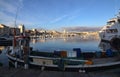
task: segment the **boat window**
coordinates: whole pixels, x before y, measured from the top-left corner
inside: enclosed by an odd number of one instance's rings
[[[116,29],[107,29],[106,32],[109,33],[117,33],[119,31]]]
[[[106,30],[107,33],[111,33],[110,30]]]
[[[108,28],[110,28],[110,26],[105,26]]]
[[[111,25],[115,23],[115,21],[111,21],[107,22],[107,25]]]

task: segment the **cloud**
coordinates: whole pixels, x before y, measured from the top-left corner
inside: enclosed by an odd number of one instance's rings
[[[0,19],[2,22],[0,23],[3,23],[10,24],[8,23],[12,24],[10,23],[14,21],[14,17],[8,15],[3,12],[0,12]]]
[[[0,23],[2,23],[8,25],[13,25],[15,20],[15,16],[17,11],[18,10],[22,7],[23,7],[23,0],[0,0]],[[21,20],[16,20],[19,21]],[[19,5],[19,9],[18,8]]]
[[[2,11],[14,14],[17,8],[13,3],[9,2],[9,0],[1,0],[0,3],[1,10],[0,11]]]
[[[59,22],[63,20],[67,21],[68,20],[72,20],[79,16],[80,16],[80,10],[77,9],[73,11],[72,12],[61,16],[56,18],[51,21],[50,22],[50,23],[54,23]]]
[[[18,0],[18,4],[21,9],[24,5],[23,4],[23,0]]]
[[[17,10],[19,9],[17,8],[21,9],[19,8],[23,7],[23,0],[0,0],[0,12],[5,12],[3,13],[15,15]]]
[[[54,23],[64,20],[71,20],[76,18],[77,17],[79,16],[76,14],[66,14],[68,15],[64,15],[56,18],[51,21],[50,22],[50,23]]]
[[[0,0],[0,23],[5,24],[5,25],[14,27],[15,25],[15,18],[17,10],[18,10],[18,14],[19,16],[19,12],[23,6],[23,0]],[[22,23],[26,24],[27,25],[33,25],[33,23],[28,21],[22,20],[21,21],[18,17],[16,20],[16,24],[18,25]]]
[[[67,17],[69,15],[65,15],[58,17],[54,19],[51,21],[49,22],[51,23],[55,23],[60,21]]]
[[[15,17],[8,15],[3,12],[0,12],[0,23],[2,23],[6,25],[13,26],[15,25],[15,21]],[[29,25],[34,24],[32,22],[20,20],[18,18],[16,21],[18,23],[23,23]]]

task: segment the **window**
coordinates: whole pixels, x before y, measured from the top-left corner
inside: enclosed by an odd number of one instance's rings
[[[107,25],[111,25],[115,23],[115,21],[111,21],[107,22]]]
[[[117,33],[119,31],[116,29],[107,29],[106,32],[109,33]]]

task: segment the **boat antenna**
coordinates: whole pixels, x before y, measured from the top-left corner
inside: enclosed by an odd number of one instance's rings
[[[19,6],[17,6],[17,8],[15,16],[15,22],[14,20],[15,27],[17,27],[16,22],[18,16]]]
[[[16,22],[18,15],[19,6],[17,6],[15,17],[14,26],[13,32],[15,33],[13,33],[14,35],[13,47],[17,46],[16,45],[16,38],[15,40],[16,33],[16,29],[17,27]]]

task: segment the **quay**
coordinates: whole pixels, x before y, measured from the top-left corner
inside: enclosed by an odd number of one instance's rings
[[[39,69],[29,69],[25,70],[24,68],[19,68],[15,69],[17,68],[0,67],[0,77],[119,77],[120,73],[120,69],[110,70],[106,71],[102,70],[104,71],[89,72],[88,73],[82,72],[71,72],[57,71],[42,71]]]

